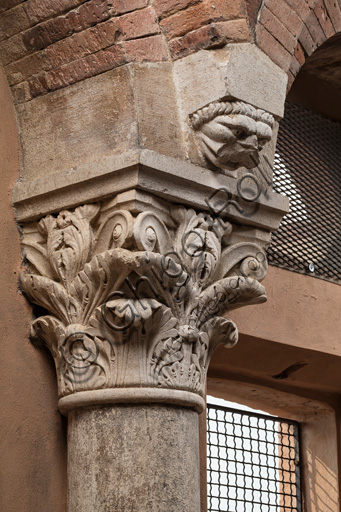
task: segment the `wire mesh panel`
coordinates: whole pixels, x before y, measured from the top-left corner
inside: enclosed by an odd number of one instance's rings
[[[207,442],[208,512],[301,512],[301,497],[299,455],[299,427],[297,423],[279,418],[236,410],[219,406],[207,404]]]
[[[284,218],[280,227],[272,236],[272,242],[268,254],[270,264],[335,282],[340,282],[341,276],[341,123],[330,120],[301,107],[287,102],[284,117],[280,124],[274,166],[274,190],[289,197],[290,201],[290,212]]]

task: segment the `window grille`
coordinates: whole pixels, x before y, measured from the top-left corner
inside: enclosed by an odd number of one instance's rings
[[[290,212],[284,218],[280,227],[272,236],[272,241],[268,254],[270,264],[297,272],[340,283],[341,275],[341,123],[329,119],[296,105],[287,102],[284,117],[280,124],[274,166],[274,190],[289,197],[290,201]]]
[[[207,442],[208,512],[301,512],[301,496],[299,454],[299,424],[295,422],[275,417],[242,411],[220,406],[207,404]]]

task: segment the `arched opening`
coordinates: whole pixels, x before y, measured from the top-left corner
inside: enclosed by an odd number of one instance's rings
[[[340,231],[341,215],[340,175],[341,109],[340,35],[327,40],[306,62],[293,85],[287,98],[285,118],[280,124],[274,174],[274,189],[291,197],[291,212],[274,236],[269,255],[271,265],[264,283],[268,293],[268,303],[255,311],[251,306],[244,321],[237,311],[235,316],[241,331],[239,342],[232,351],[220,347],[213,357],[208,374],[208,394],[250,406],[299,422],[301,426],[302,468],[304,510],[325,510],[329,512],[339,510],[339,482],[340,464],[338,454],[340,414],[338,403],[340,393],[338,336],[335,331],[339,322],[341,263]],[[296,507],[284,508],[279,510],[301,510]],[[314,340],[317,330],[320,336]],[[325,328],[320,331],[321,322]]]
[[[318,50],[309,57],[299,73],[287,98],[285,114],[280,124],[274,166],[274,190],[288,196],[291,203],[289,214],[283,219],[281,226],[273,236],[269,256],[270,263],[286,269],[338,283],[341,279],[341,196],[340,173],[341,147],[341,35],[339,34],[326,41]]]
[[[329,39],[321,46],[308,58],[298,74],[289,92],[287,99],[290,102],[336,121],[341,121],[341,34],[339,33]]]

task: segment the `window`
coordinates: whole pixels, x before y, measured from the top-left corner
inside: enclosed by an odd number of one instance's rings
[[[211,399],[207,406],[207,468],[208,490],[208,512],[301,512],[301,486],[299,456],[299,423],[264,414],[213,404]]]

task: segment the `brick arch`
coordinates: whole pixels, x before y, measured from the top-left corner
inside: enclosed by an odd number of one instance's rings
[[[288,74],[288,89],[290,88],[297,74],[309,56],[328,39],[341,31],[341,0],[304,0],[297,2],[297,0],[264,0],[259,11],[255,33],[257,45],[278,65]]]

